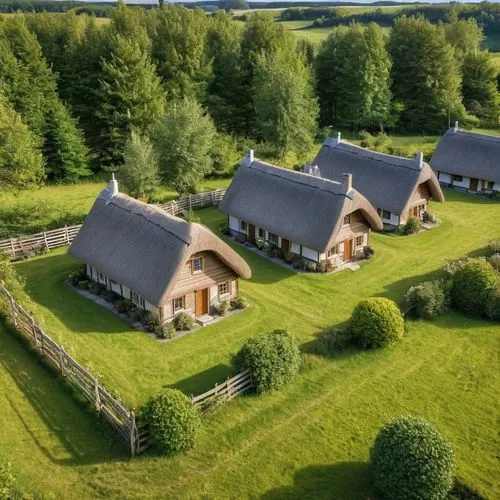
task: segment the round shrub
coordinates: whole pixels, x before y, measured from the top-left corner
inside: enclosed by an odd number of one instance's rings
[[[454,455],[451,445],[431,424],[420,418],[408,416],[402,416],[384,425],[378,434],[370,453],[371,463],[375,486],[388,500],[414,500],[446,499],[453,485],[455,469],[454,460]]]
[[[232,309],[245,309],[247,306],[247,302],[245,298],[241,296],[240,296],[233,300],[232,300],[230,304]]]
[[[500,238],[496,239],[490,240],[487,246],[487,250],[489,255],[496,254],[500,253]]]
[[[276,389],[291,381],[300,369],[301,359],[299,345],[295,337],[285,330],[274,330],[259,336],[250,338],[233,358],[233,364],[236,370],[241,371],[248,369],[251,371],[256,391],[259,393]]]
[[[191,330],[194,327],[195,321],[192,316],[185,312],[180,312],[173,318],[172,322],[177,331]]]
[[[489,302],[492,291],[497,287],[500,281],[499,275],[489,263],[483,259],[470,259],[457,270],[453,278],[453,283],[451,296],[453,306],[464,313],[470,315],[481,315],[486,313],[486,309]]]
[[[224,317],[226,314],[229,309],[230,305],[228,301],[225,300],[220,302],[214,306],[214,309],[217,315]]]
[[[496,271],[500,272],[500,253],[496,253],[489,257],[488,261],[491,265]]]
[[[445,312],[447,300],[445,290],[442,282],[434,280],[436,281],[427,281],[411,287],[405,295],[406,306],[412,310],[412,312],[416,317],[426,319],[432,319]]]
[[[404,333],[404,319],[396,303],[389,299],[380,297],[378,298],[368,298],[358,303],[352,314],[350,328],[353,336],[362,347],[369,348],[385,347],[393,343],[402,337]]]
[[[154,330],[155,335],[159,338],[162,339],[171,339],[175,337],[176,335],[176,330],[174,326],[171,322],[167,323],[164,323],[156,326]]]
[[[499,321],[500,319],[500,282],[495,288],[490,291],[490,295],[486,307],[485,313],[488,318]]]
[[[186,395],[177,389],[166,389],[151,398],[143,410],[143,415],[149,424],[150,434],[151,439],[168,455],[189,450],[195,445],[198,431],[200,424],[200,418],[197,410]]]
[[[403,233],[404,235],[408,235],[417,233],[420,229],[421,227],[421,223],[420,219],[414,217],[410,217],[406,223],[403,228]]]

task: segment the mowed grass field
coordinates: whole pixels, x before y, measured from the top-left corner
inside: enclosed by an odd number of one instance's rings
[[[497,429],[499,409],[498,356],[500,325],[450,313],[433,322],[409,321],[407,336],[393,348],[371,352],[349,352],[329,358],[308,354],[304,369],[294,384],[277,393],[239,398],[205,419],[197,448],[182,456],[166,459],[150,453],[130,461],[108,433],[74,402],[69,393],[30,355],[13,334],[0,334],[0,395],[7,432],[0,433],[0,447],[36,491],[52,493],[55,497],[172,498],[374,498],[368,464],[369,449],[380,425],[399,414],[420,414],[436,425],[452,443],[456,451],[459,477],[491,499],[500,496]],[[333,275],[296,275],[238,246],[234,246],[252,266],[253,279],[241,283],[242,294],[252,303],[247,311],[164,346],[142,333],[131,331],[126,324],[69,289],[63,281],[77,263],[65,255],[65,249],[15,265],[26,278],[30,307],[50,332],[81,360],[87,363],[110,389],[118,392],[127,404],[137,406],[160,388],[173,385],[195,394],[230,374],[229,359],[248,337],[276,327],[287,328],[300,339],[306,352],[323,328],[343,325],[357,302],[367,296],[384,295],[400,302],[409,285],[434,276],[445,258],[456,258],[475,251],[500,233],[500,202],[446,191],[447,203],[431,205],[443,222],[438,228],[409,238],[373,233],[374,258],[354,273],[346,271]],[[225,217],[214,209],[199,211],[202,221],[214,230]]]

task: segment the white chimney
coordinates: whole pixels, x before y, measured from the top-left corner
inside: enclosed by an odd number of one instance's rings
[[[417,152],[416,157],[416,161],[417,159],[418,166],[420,170],[423,168],[423,152]]]
[[[254,150],[252,149],[250,149],[247,155],[243,157],[243,158],[240,163],[241,166],[249,167],[254,161]]]
[[[311,164],[308,163],[304,165],[303,169],[303,173],[305,173],[309,175],[313,175],[312,167]]]
[[[315,177],[317,177],[321,178],[321,173],[319,167],[316,165],[315,164],[313,168],[312,166],[312,172]]]
[[[254,161],[254,150],[252,149],[250,149],[248,153],[248,157],[249,165],[251,165]]]
[[[457,133],[459,129],[459,122],[457,121],[455,121],[454,129],[454,133]]]
[[[352,174],[346,173],[343,174],[344,180],[344,187],[347,194],[352,188]]]
[[[340,143],[342,139],[341,138],[341,132],[338,132],[337,137],[337,144],[339,144]]]
[[[108,196],[107,203],[109,203],[113,197],[119,194],[118,183],[116,179],[115,178],[114,173],[112,173],[112,177],[108,185]]]

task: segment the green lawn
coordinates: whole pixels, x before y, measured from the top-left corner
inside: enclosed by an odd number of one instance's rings
[[[87,412],[75,419],[75,403],[11,337],[1,338],[0,387],[5,388],[3,406],[13,400],[7,416],[8,432],[0,434],[0,450],[7,450],[15,466],[39,488],[64,497],[71,485],[73,496],[205,498],[362,498],[373,497],[367,463],[369,448],[381,423],[404,412],[422,415],[439,427],[456,449],[460,477],[491,498],[499,497],[497,427],[499,392],[497,381],[499,325],[451,313],[433,322],[409,322],[408,334],[394,349],[346,354],[330,359],[309,355],[306,368],[295,383],[278,393],[257,397],[243,397],[220,409],[205,422],[198,447],[184,456],[168,459],[147,454],[134,461],[126,460],[119,446],[96,442],[102,430],[93,427]],[[438,229],[408,238],[374,233],[375,258],[353,274],[349,270],[335,275],[295,275],[237,246],[252,267],[253,279],[241,284],[242,293],[250,300],[251,309],[165,346],[141,333],[130,331],[127,325],[66,287],[63,280],[76,263],[62,250],[16,265],[25,278],[33,309],[49,331],[80,359],[87,362],[109,388],[119,393],[127,404],[137,405],[163,386],[175,385],[189,393],[197,393],[229,373],[229,357],[250,336],[277,326],[290,329],[307,346],[324,327],[343,324],[360,298],[380,294],[400,301],[409,285],[434,275],[445,257],[457,257],[472,252],[500,233],[500,202],[446,191],[447,203],[432,205],[443,222]],[[40,397],[34,403],[26,393],[31,386],[16,384],[17,373],[24,370],[37,384]],[[201,220],[214,229],[224,217],[212,208],[200,211]],[[52,432],[45,414],[59,418],[54,427],[63,431]],[[4,364],[12,357],[21,361],[12,369]]]

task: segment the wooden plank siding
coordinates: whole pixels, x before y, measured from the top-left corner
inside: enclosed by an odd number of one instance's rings
[[[186,263],[173,288],[169,296],[170,299],[184,295],[192,291],[209,287],[216,284],[234,280],[238,278],[235,272],[219,259],[215,253],[207,251],[195,254],[192,258],[203,257],[203,271],[196,273],[192,273],[191,268],[191,261]]]

